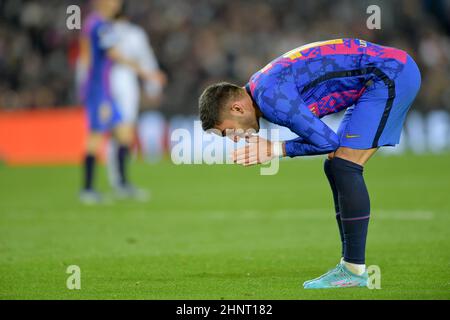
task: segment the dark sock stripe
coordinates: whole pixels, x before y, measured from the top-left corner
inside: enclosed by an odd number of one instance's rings
[[[360,220],[369,219],[370,217],[370,215],[366,215],[366,216],[359,217],[349,218],[342,218],[341,216],[341,221],[351,221]]]

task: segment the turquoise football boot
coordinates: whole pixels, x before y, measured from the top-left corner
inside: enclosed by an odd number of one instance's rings
[[[307,281],[303,285],[305,289],[316,289],[337,288],[360,287],[366,287],[368,282],[368,276],[367,271],[360,276],[353,273],[348,270],[343,264],[339,264],[337,267],[331,270],[325,274],[313,280]]]
[[[308,280],[303,283],[304,288],[305,286],[305,285],[311,282],[319,280],[324,277],[328,276],[331,273],[336,272],[336,271],[340,266],[341,263],[337,264],[333,269],[331,269],[324,274],[316,278],[309,280]]]

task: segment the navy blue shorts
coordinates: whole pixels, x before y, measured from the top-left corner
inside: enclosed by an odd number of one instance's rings
[[[119,111],[120,110],[115,100],[105,96],[100,95],[89,99],[85,102],[87,112],[89,127],[90,131],[97,132],[103,132],[111,130],[121,122],[121,117]]]
[[[340,146],[347,147],[354,149],[366,149],[375,148],[383,146],[393,146],[399,143],[402,129],[405,121],[406,115],[419,90],[421,82],[421,77],[420,72],[414,60],[408,55],[406,64],[403,69],[394,79],[390,79],[382,70],[377,69],[375,73],[377,77],[373,81],[367,88],[356,104],[346,110],[343,120],[338,130],[338,134],[340,141]]]

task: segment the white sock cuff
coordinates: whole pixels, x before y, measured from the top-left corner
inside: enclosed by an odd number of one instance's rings
[[[283,155],[283,142],[277,141],[276,142],[272,142],[272,152],[275,157],[282,157]]]

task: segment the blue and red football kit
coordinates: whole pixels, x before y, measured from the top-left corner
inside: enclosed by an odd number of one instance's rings
[[[377,45],[360,39],[337,39],[308,44],[293,50],[276,59],[252,76],[246,88],[265,118],[273,123],[287,127],[300,137],[286,142],[286,152],[288,156],[314,155],[328,153],[334,151],[340,146],[356,149],[367,149],[398,144],[405,117],[420,87],[421,80],[419,70],[413,59],[403,50]],[[337,112],[346,109],[345,115],[337,134],[321,121],[321,117]]]
[[[86,37],[89,43],[90,55],[90,62],[88,74],[83,87],[82,98],[87,110],[90,131],[102,132],[111,129],[121,121],[121,117],[119,113],[119,108],[111,93],[110,83],[111,71],[113,63],[107,55],[107,51],[115,45],[116,40],[111,23],[105,20],[98,15],[94,13],[87,18],[82,30],[83,36]]]

